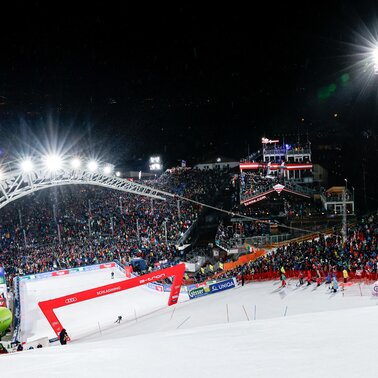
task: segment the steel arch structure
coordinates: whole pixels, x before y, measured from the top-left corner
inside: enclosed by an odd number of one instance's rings
[[[102,174],[98,172],[94,172],[84,169],[75,169],[66,167],[53,172],[49,171],[42,167],[37,167],[31,172],[25,172],[19,169],[10,169],[5,173],[0,173],[0,209],[12,202],[31,193],[44,189],[56,186],[81,184],[100,186],[121,191],[150,197],[162,200],[166,200],[166,196],[173,196],[169,193],[114,176]]]

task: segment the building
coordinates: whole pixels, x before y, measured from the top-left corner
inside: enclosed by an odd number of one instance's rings
[[[219,157],[214,158],[202,163],[199,163],[193,167],[202,170],[224,169],[229,169],[237,167],[239,167],[240,162],[235,159],[225,157],[221,156],[217,156]]]

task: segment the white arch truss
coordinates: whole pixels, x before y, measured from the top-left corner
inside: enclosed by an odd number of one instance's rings
[[[25,172],[19,169],[10,170],[0,175],[0,209],[12,202],[24,196],[40,190],[56,186],[82,184],[99,186],[158,199],[165,200],[165,196],[170,194],[165,192],[121,178],[90,171],[85,169],[71,169],[66,167],[53,172],[40,168],[35,169],[31,172]]]

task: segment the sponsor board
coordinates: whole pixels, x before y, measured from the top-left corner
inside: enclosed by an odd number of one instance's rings
[[[90,271],[97,270],[99,269],[99,265],[97,264],[95,265],[86,266],[82,267],[84,268],[84,271]]]
[[[5,269],[2,267],[0,267],[0,284],[5,284]]]
[[[148,283],[147,286],[148,288],[161,292],[165,291],[164,290],[163,285],[158,284]]]
[[[229,289],[235,287],[235,282],[233,278],[231,279],[230,279],[213,284],[210,285],[210,292],[213,293]]]
[[[207,295],[209,293],[205,292],[205,291],[204,287],[198,287],[200,288],[195,288],[188,291],[188,294],[190,299],[194,299],[199,297]]]
[[[195,288],[191,288],[191,290],[188,286],[188,294],[190,299],[194,299],[203,296],[216,293],[222,291],[233,288],[237,285],[235,285],[235,279],[233,278],[229,278],[231,279],[224,280],[214,283],[212,283],[208,285]]]
[[[378,296],[378,281],[376,281],[372,286],[372,295],[374,296]]]
[[[100,269],[113,268],[115,267],[115,263],[113,262],[109,262],[111,263],[103,263],[99,265]]]
[[[69,273],[68,269],[64,270],[61,270],[52,272],[52,276],[61,276],[69,274]]]

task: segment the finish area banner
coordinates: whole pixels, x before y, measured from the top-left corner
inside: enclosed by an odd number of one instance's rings
[[[56,334],[58,336],[62,329],[64,328],[55,314],[54,309],[88,300],[91,299],[115,293],[135,287],[162,280],[169,277],[174,276],[168,303],[169,306],[177,303],[185,269],[185,264],[182,263],[168,268],[152,272],[141,276],[90,289],[49,300],[37,303]]]

